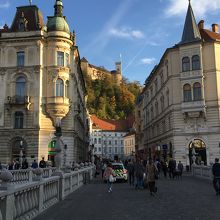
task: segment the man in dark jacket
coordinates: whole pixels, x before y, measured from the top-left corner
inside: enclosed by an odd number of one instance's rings
[[[216,195],[220,195],[220,165],[218,157],[217,159],[216,157],[215,162],[212,167],[213,179],[213,185],[216,192]]]
[[[46,168],[46,163],[44,159],[44,157],[42,157],[42,159],[39,163],[39,167],[42,168]]]

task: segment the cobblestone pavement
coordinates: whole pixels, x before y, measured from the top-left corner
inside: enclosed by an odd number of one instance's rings
[[[175,180],[165,179],[162,177],[157,181],[158,191],[157,196],[151,197],[148,190],[136,190],[127,183],[114,183],[112,194],[107,192],[107,185],[98,180],[93,181],[92,183],[84,186],[69,196],[63,201],[57,204],[36,218],[35,220],[107,220],[140,220],[144,219],[155,220],[215,220],[220,219],[220,196],[216,196],[213,189],[211,181],[204,180],[193,178],[189,176],[185,176],[180,180]]]

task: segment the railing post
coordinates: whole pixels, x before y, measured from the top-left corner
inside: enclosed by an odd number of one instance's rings
[[[28,172],[29,178],[28,176],[29,182],[31,182],[33,181],[33,174],[32,169],[29,169],[29,174]]]
[[[5,208],[6,206],[5,216],[5,220],[13,220],[14,218],[14,211],[13,213],[15,200],[14,194],[11,194],[6,197],[6,201]],[[3,218],[4,220],[4,217]]]
[[[39,200],[39,206],[38,210],[39,208],[39,212],[40,214],[43,210],[43,204],[44,200],[43,202],[44,196],[44,184],[40,184],[39,191],[39,196],[38,194]]]

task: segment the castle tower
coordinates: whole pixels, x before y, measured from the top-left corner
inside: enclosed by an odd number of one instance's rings
[[[120,61],[118,62],[116,62],[115,65],[116,71],[114,77],[115,81],[119,86],[122,81],[122,62]]]

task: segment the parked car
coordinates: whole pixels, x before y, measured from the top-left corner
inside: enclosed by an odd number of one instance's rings
[[[116,177],[116,181],[120,180],[127,181],[128,179],[128,172],[125,168],[123,164],[124,163],[112,163],[112,169],[113,169],[116,176],[114,177]]]

